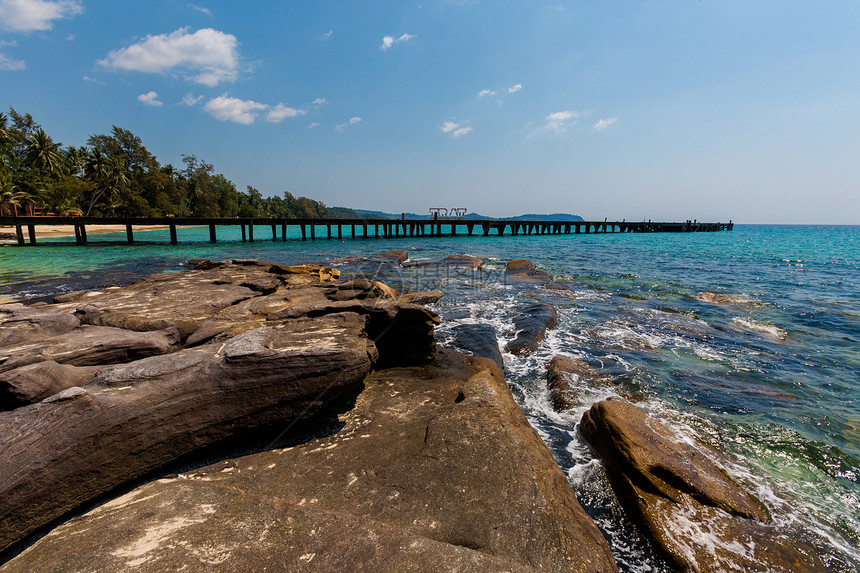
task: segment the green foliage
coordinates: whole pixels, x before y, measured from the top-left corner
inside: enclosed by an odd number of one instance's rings
[[[56,213],[78,213],[103,216],[164,216],[282,218],[324,218],[344,215],[340,211],[336,214],[321,202],[284,192],[282,196],[264,197],[260,191],[249,185],[244,193],[237,190],[233,182],[214,170],[214,166],[192,155],[182,155],[183,170],[168,164],[162,166],[137,135],[114,124],[109,134],[94,134],[88,138],[85,146],[64,146],[54,142],[41,125],[29,114],[21,114],[10,106],[8,114],[0,113],[0,216],[18,216],[35,206]]]

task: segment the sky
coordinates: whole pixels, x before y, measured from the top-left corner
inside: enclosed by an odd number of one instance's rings
[[[76,146],[116,125],[136,133],[162,164],[181,165],[182,153],[210,162],[240,189],[252,185],[268,196],[288,191],[336,206],[392,212],[427,213],[430,207],[460,208],[490,216],[568,212],[594,220],[697,220],[748,223],[860,224],[860,3],[822,0],[818,2],[705,0],[598,2],[447,0],[415,2],[348,1],[282,2],[0,0],[0,108],[30,113],[56,141]]]

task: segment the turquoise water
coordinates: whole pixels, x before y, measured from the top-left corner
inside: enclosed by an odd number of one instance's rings
[[[138,233],[136,238],[154,242],[132,246],[109,242],[124,239],[124,234],[91,236],[88,247],[42,243],[37,248],[0,247],[0,295],[32,297],[125,283],[154,272],[187,268],[182,262],[191,258],[258,258],[287,263],[320,261],[342,266],[345,272],[359,272],[335,259],[393,249],[409,250],[410,260],[435,259],[459,252],[484,257],[488,270],[476,273],[439,273],[411,267],[385,273],[384,279],[401,289],[441,288],[447,295],[434,307],[444,319],[438,334],[443,341],[450,326],[464,322],[493,323],[502,344],[511,338],[510,312],[531,301],[551,302],[559,309],[560,323],[537,352],[523,359],[505,354],[506,374],[516,397],[568,476],[579,498],[610,541],[622,571],[660,571],[666,567],[625,519],[610,493],[602,467],[579,437],[576,424],[584,411],[595,401],[618,393],[639,403],[687,439],[698,439],[726,453],[737,463],[727,469],[761,496],[780,522],[822,547],[833,571],[857,571],[860,563],[860,235],[860,227],[736,226],[733,232],[690,234],[650,234],[499,237],[239,242],[238,229],[219,229],[219,244],[208,244],[208,229],[179,229],[180,245],[169,245],[167,231]],[[544,382],[545,362],[556,353],[582,359],[599,369],[602,380],[577,382],[577,405],[561,414],[551,410]],[[540,286],[507,284],[501,272],[508,259],[529,258],[570,287],[554,291]],[[256,238],[272,237],[268,227],[257,227]]]

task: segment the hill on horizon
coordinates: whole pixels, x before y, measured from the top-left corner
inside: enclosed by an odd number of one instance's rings
[[[497,220],[530,221],[548,220],[557,221],[568,221],[575,222],[584,220],[581,216],[577,215],[564,213],[542,214],[525,214],[512,217],[498,218],[491,217],[475,213],[467,213],[464,218],[466,220]],[[406,219],[411,220],[415,219],[426,220],[430,218],[429,214],[423,215],[409,212],[396,214],[381,211],[358,209],[350,209],[342,207],[332,207],[328,209],[342,217],[349,217],[351,213],[355,213],[359,216],[389,219],[400,219],[405,216]]]

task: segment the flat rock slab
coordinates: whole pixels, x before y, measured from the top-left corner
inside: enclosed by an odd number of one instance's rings
[[[60,526],[0,569],[3,573],[39,571],[251,571],[489,571],[600,572],[617,570],[604,538],[581,509],[565,477],[511,395],[499,369],[491,361],[444,352],[429,366],[383,370],[368,377],[353,409],[339,416],[342,426],[336,433],[289,448],[257,453],[152,482]]]
[[[580,426],[583,436],[602,457],[613,488],[626,511],[656,543],[659,548],[680,568],[699,572],[750,571],[791,573],[826,570],[815,548],[795,534],[769,525],[770,516],[762,503],[742,488],[713,460],[720,459],[720,454],[703,446],[695,447],[677,440],[668,428],[639,408],[621,399],[612,399],[596,403],[583,416]]]
[[[540,303],[522,308],[513,320],[516,331],[516,337],[506,345],[506,351],[516,355],[522,355],[530,353],[537,349],[540,343],[544,338],[547,330],[557,326],[558,316],[557,310],[552,305]]]
[[[0,373],[31,364],[48,360],[76,366],[87,366],[120,363],[150,356],[172,352],[180,341],[179,333],[175,327],[169,327],[158,331],[140,332],[111,327],[83,325],[56,337],[10,346],[0,347]]]

